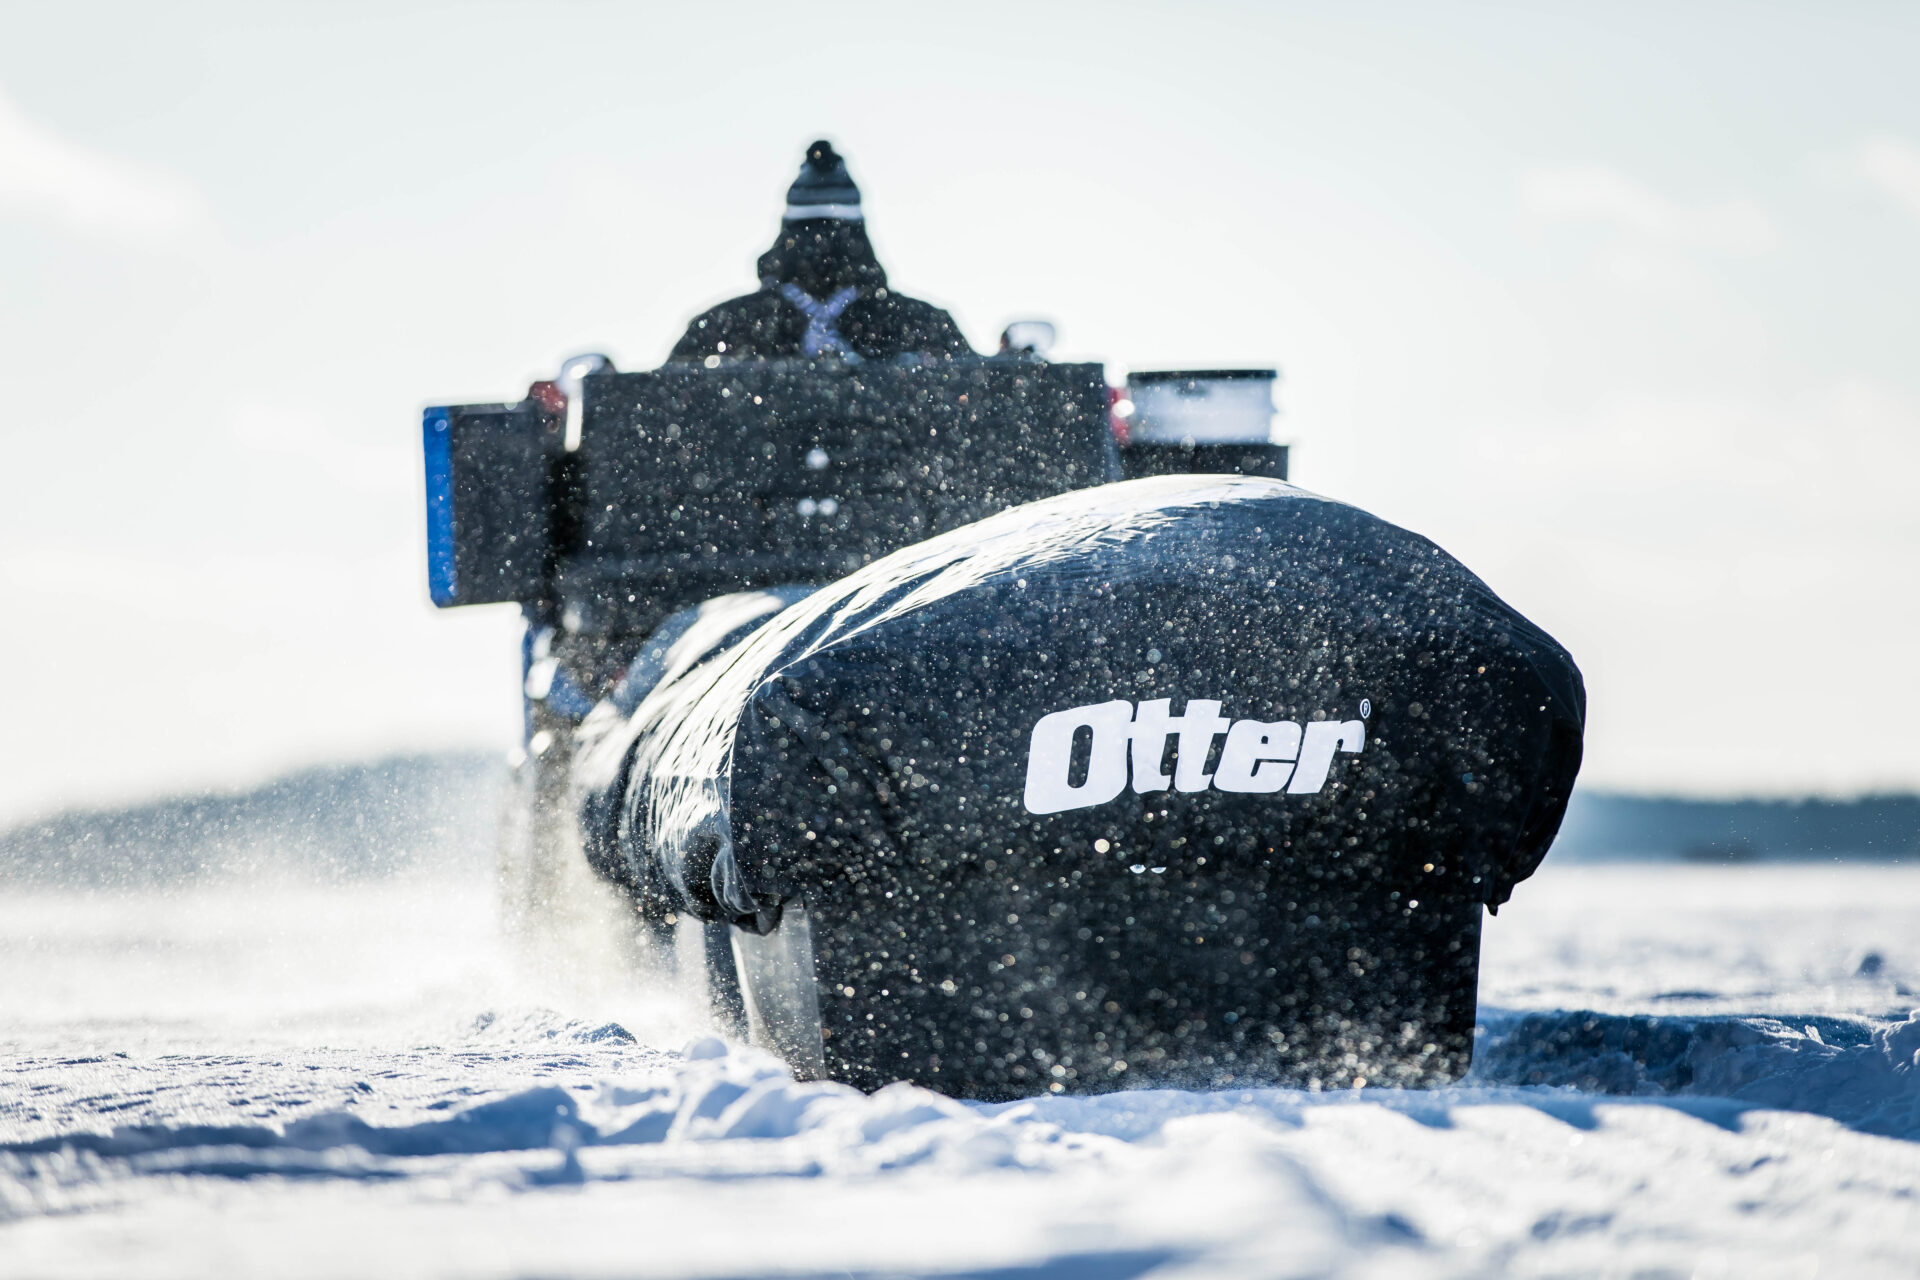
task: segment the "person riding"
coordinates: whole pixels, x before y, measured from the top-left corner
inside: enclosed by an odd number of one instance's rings
[[[827,140],[814,141],[790,190],[778,240],[758,259],[760,290],[722,303],[696,317],[672,351],[669,362],[693,362],[838,357],[851,362],[949,358],[971,354],[971,348],[946,310],[893,291],[866,235],[860,196],[843,160]]]

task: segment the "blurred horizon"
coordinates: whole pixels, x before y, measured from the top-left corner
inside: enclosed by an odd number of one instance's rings
[[[234,792],[309,765],[454,749],[505,750],[517,736],[517,616],[509,606],[436,613],[426,601],[417,433],[422,404],[509,399],[574,351],[605,350],[625,369],[654,365],[698,310],[749,288],[805,143],[826,135],[846,154],[895,285],[947,307],[981,350],[1010,319],[1044,315],[1061,327],[1060,357],[1139,367],[1275,365],[1297,482],[1431,536],[1570,648],[1589,683],[1588,789],[1686,796],[1838,796],[1920,790],[1920,683],[1910,675],[1920,510],[1908,492],[1920,447],[1920,96],[1910,92],[1920,12],[1886,5],[1617,5],[1583,13],[1494,4],[975,6],[964,19],[874,6],[737,6],[722,23],[699,11],[599,4],[22,6],[0,13],[0,384],[7,392],[0,508],[8,737],[0,752],[0,822],[205,789]]]
[[[248,788],[73,810],[0,827],[0,891],[141,891],[201,884],[291,881],[333,883],[424,874],[488,880],[497,851],[496,820],[514,787],[507,762],[491,752],[453,752],[393,756],[349,765],[305,767]],[[1684,863],[1732,868],[1787,862],[1897,866],[1920,860],[1920,793],[1856,797],[1850,800],[1705,800],[1610,793],[1577,787],[1545,865],[1555,868],[1600,863]]]

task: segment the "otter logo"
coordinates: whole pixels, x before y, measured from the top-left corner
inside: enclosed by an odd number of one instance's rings
[[[1236,793],[1307,795],[1322,791],[1337,752],[1361,753],[1366,737],[1364,720],[1310,722],[1233,720],[1221,716],[1219,700],[1189,699],[1180,715],[1172,715],[1170,698],[1133,703],[1121,699],[1043,715],[1032,731],[1024,800],[1028,812],[1043,814],[1101,805],[1118,797],[1130,782],[1136,794],[1160,791],[1201,792],[1211,788]],[[1071,780],[1075,740],[1083,729],[1092,732],[1085,779],[1076,786]],[[1176,761],[1171,777],[1161,771],[1168,738],[1176,738]],[[1214,773],[1204,772],[1215,740],[1226,735]]]

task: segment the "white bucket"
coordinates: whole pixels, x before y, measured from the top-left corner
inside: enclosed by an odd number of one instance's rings
[[[1128,420],[1128,437],[1132,443],[1183,445],[1271,443],[1274,408],[1271,391],[1278,372],[1270,369],[1135,372],[1129,375],[1127,391],[1135,409]]]

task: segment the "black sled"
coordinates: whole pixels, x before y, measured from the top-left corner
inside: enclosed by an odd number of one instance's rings
[[[718,1009],[803,1071],[871,1088],[904,1078],[965,1098],[1171,1084],[1428,1085],[1458,1078],[1471,1058],[1481,908],[1499,905],[1547,851],[1578,769],[1585,695],[1570,657],[1435,545],[1364,513],[1284,484],[1284,452],[1231,422],[1253,379],[1188,372],[1136,381],[1136,415],[1118,433],[1100,368],[1003,357],[881,367],[798,362],[588,375],[570,401],[428,411],[429,547],[438,602],[519,601],[529,614],[529,762],[546,860],[571,859],[618,889],[646,927],[701,970]],[[521,871],[529,900],[565,878]]]

